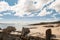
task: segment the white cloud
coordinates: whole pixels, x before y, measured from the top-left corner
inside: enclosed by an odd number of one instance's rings
[[[0,4],[0,13],[1,11],[5,11],[11,8],[9,6],[6,2],[2,1],[1,1]]]
[[[36,15],[32,14],[30,15],[26,16],[28,17],[32,17]]]
[[[57,12],[60,12],[60,0],[56,0],[54,3],[49,6],[49,8],[55,9]]]
[[[51,14],[51,13],[46,11],[46,7],[44,10],[40,12],[37,16],[45,16],[49,14]]]
[[[43,4],[44,2],[45,4],[50,2],[54,0],[42,0]]]
[[[0,16],[3,16],[1,13]]]
[[[38,9],[41,10],[42,9],[44,5],[48,4],[50,2],[54,0],[20,0],[17,2],[19,3],[13,6],[9,6],[7,2],[1,1],[0,4],[0,13],[1,11],[12,10],[16,12],[17,13],[13,15],[15,16],[19,16],[24,17],[25,14],[29,16],[29,15],[32,17],[33,16],[34,16],[34,14],[32,15],[29,14],[31,14],[33,10],[34,12],[38,10]],[[57,0],[49,6],[48,7],[48,8],[52,8],[58,10],[56,11],[60,12],[60,0]],[[45,9],[41,11],[42,12],[37,15],[39,16],[44,16],[48,14],[51,14],[49,13],[48,13]],[[34,2],[37,2],[35,5]]]
[[[37,10],[42,8],[44,3],[45,5],[46,3],[51,1],[47,0],[46,1],[44,0],[43,1],[39,0],[19,0],[17,5],[16,5],[12,7],[11,6],[11,10],[15,11],[16,12],[15,16],[19,16],[23,17],[24,13],[25,14],[29,16],[29,14],[31,14],[32,11],[37,11]],[[33,4],[33,2],[37,2],[37,4]],[[30,16],[31,16],[32,15],[30,15]]]
[[[60,12],[60,0],[57,0],[54,2],[49,6],[48,7],[49,9],[51,9],[49,8],[54,9],[58,12]],[[43,9],[45,10],[40,11],[42,12],[37,15],[40,16],[46,16],[47,14],[51,14],[52,10],[51,12],[47,12],[45,8]],[[57,18],[53,15],[52,17],[56,18],[55,19]]]

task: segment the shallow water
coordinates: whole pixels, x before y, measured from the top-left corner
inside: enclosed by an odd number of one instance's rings
[[[0,28],[4,29],[5,28],[9,26],[13,26],[14,27],[18,30],[21,30],[23,26],[24,27],[25,27],[27,26],[22,24],[16,23],[0,23]]]

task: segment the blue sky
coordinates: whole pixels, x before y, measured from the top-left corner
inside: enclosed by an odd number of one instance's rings
[[[9,23],[9,22],[20,22],[20,23],[23,22],[23,23],[36,23],[36,22],[41,22],[41,21],[57,21],[57,20],[60,20],[60,10],[59,7],[56,7],[57,5],[59,6],[60,5],[58,1],[60,0],[58,0],[56,1],[56,0],[52,0],[50,1],[50,0],[47,0],[46,3],[44,3],[45,1],[43,0],[42,2],[43,2],[42,4],[44,5],[41,5],[41,7],[39,7],[39,6],[37,7],[37,6],[35,7],[35,5],[40,5],[38,4],[39,2],[38,2],[39,0],[36,1],[32,1],[30,0],[30,1],[23,1],[23,0],[0,0],[0,8],[1,10],[0,10],[0,22],[8,22]],[[24,2],[27,2],[28,4],[26,4]],[[23,6],[26,6],[27,5],[27,8]],[[4,6],[4,5],[7,5],[7,6]],[[28,2],[30,2],[30,3],[28,3]],[[29,4],[31,5],[29,6]],[[33,6],[31,6],[33,4]],[[3,5],[2,7],[1,5]],[[18,7],[18,6],[20,6]],[[21,1],[21,2],[20,2]],[[47,2],[48,1],[48,2]],[[57,3],[58,2],[58,3]],[[24,3],[24,4],[23,3]],[[53,6],[54,5],[54,6]],[[31,7],[30,6],[31,6]],[[35,7],[35,8],[34,7]],[[24,9],[23,9],[24,8]]]
[[[13,6],[18,3],[18,0],[0,0],[1,1],[5,1],[6,2],[11,6]]]

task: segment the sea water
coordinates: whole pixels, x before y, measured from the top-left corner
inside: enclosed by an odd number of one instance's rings
[[[24,27],[25,27],[27,26],[19,23],[0,23],[0,28],[2,28],[3,29],[8,27],[9,26],[15,27],[17,30],[21,30],[23,26]]]

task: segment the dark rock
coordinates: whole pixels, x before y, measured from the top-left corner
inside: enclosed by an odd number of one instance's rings
[[[30,33],[30,32],[29,28],[24,28],[23,26],[21,35],[25,36]]]
[[[51,40],[51,36],[52,34],[51,29],[47,29],[46,32],[46,40]]]

